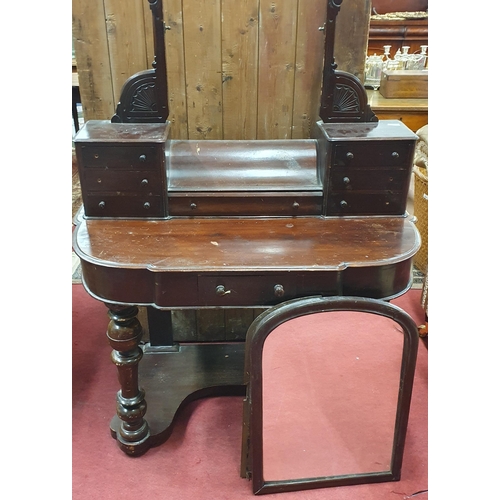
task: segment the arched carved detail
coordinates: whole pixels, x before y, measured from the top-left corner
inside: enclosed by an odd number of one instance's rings
[[[167,121],[169,112],[168,105],[168,94],[166,65],[165,42],[162,0],[149,0],[153,18],[154,46],[155,54],[152,69],[139,72],[131,76],[124,84],[116,110],[111,120],[114,123],[163,123]]]
[[[159,94],[162,89],[158,85],[158,79],[155,69],[140,72],[135,74],[126,81],[122,89],[120,101],[117,106],[115,114],[110,121],[117,123],[147,123],[166,122],[168,110],[166,104],[162,104],[162,100],[166,100],[166,94],[163,98]]]
[[[342,71],[337,71],[334,55],[335,28],[337,16],[343,0],[329,0],[327,4],[327,16],[324,57],[323,80],[320,109],[320,116],[324,123],[341,122],[377,122],[378,120],[368,104],[366,92],[361,82],[355,75]]]
[[[333,69],[331,79],[330,77],[320,112],[320,115],[324,123],[339,122],[377,122],[378,119],[369,106],[365,89],[359,79],[355,76],[349,73]]]

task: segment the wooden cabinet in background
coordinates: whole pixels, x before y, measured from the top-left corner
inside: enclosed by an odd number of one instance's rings
[[[405,12],[428,11],[428,0],[372,0],[372,8],[373,14],[383,14],[397,12]]]
[[[371,108],[380,120],[399,120],[414,132],[415,132],[428,123],[428,99],[406,98],[394,98],[388,99],[383,97],[378,91],[372,90],[367,90],[368,102]]]
[[[384,45],[391,45],[390,53],[392,59],[396,51],[404,46],[410,46],[409,54],[420,52],[421,45],[428,45],[428,19],[383,20],[377,19],[370,20],[368,47],[367,55],[380,54],[384,54]]]

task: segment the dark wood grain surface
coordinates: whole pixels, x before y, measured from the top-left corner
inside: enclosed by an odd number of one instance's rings
[[[351,141],[356,140],[357,142],[370,141],[379,141],[383,139],[388,140],[414,140],[418,137],[413,133],[403,124],[397,120],[384,120],[377,123],[325,123],[319,128],[324,130],[324,133],[328,140],[341,141]]]
[[[223,191],[294,191],[316,190],[321,191],[322,187],[317,176],[316,151],[316,140],[297,140],[223,141],[170,141],[168,155],[168,188],[170,193],[189,191],[217,193]]]
[[[411,284],[411,259],[420,246],[420,237],[413,223],[405,217],[338,218],[298,217],[294,218],[212,218],[153,220],[118,220],[108,219],[82,220],[74,233],[74,248],[82,262],[82,280],[88,291],[97,299],[112,303],[152,305],[162,308],[236,307],[265,307],[296,297],[316,295],[352,295],[388,299],[405,292]]]
[[[127,144],[131,142],[159,143],[163,144],[166,140],[170,123],[148,123],[134,124],[114,123],[104,120],[88,120],[84,129],[81,130],[78,135],[78,141],[85,143],[86,142],[93,144],[97,138],[99,142],[120,143]]]
[[[135,269],[146,269],[158,272],[180,271],[199,272],[302,270],[332,270],[353,267],[394,263],[408,259],[418,250],[420,239],[414,225],[408,218],[399,217],[349,218],[304,218],[181,219],[159,220],[82,220],[75,232],[74,247],[81,260],[99,265]]]

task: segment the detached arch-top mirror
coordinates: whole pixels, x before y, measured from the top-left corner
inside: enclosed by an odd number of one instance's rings
[[[400,476],[418,346],[418,329],[409,315],[399,308],[383,301],[353,297],[311,297],[289,301],[269,309],[255,319],[248,331],[245,365],[245,379],[247,394],[245,401],[242,452],[242,475],[252,479],[254,493],[263,494],[331,486],[338,486],[399,480]]]

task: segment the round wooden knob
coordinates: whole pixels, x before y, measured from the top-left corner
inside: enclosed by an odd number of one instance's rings
[[[100,202],[99,202],[98,206],[100,207],[98,208],[104,209],[105,207],[105,203],[106,202],[102,201]]]
[[[283,297],[285,292],[284,291],[284,287],[280,284],[276,284],[274,287],[274,295],[277,297]]]

